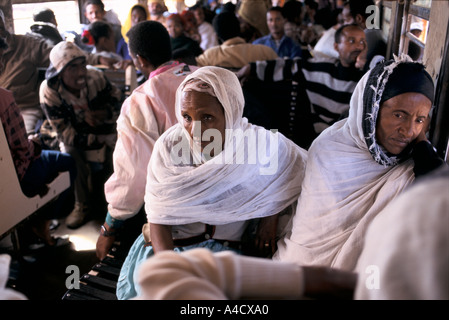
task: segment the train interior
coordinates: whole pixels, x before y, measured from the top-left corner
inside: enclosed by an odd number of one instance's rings
[[[26,223],[37,213],[46,210],[51,201],[43,204],[33,204],[37,209],[11,223],[11,227],[6,230],[0,229],[0,253],[8,253],[12,258],[8,286],[22,293],[30,300],[55,300],[68,299],[67,294],[70,288],[70,280],[75,270],[81,277],[92,271],[99,262],[94,251],[100,228],[104,221],[107,209],[102,186],[110,173],[105,172],[92,178],[92,207],[86,222],[80,228],[70,229],[65,224],[65,217],[70,211],[73,205],[73,200],[69,203],[65,213],[58,219],[52,221],[52,236],[60,238],[60,245],[49,247],[39,243],[38,239],[28,236],[30,233]],[[412,44],[421,50],[423,61],[436,84],[436,101],[429,135],[432,142],[442,157],[449,163],[447,156],[449,132],[449,104],[447,97],[449,70],[449,48],[448,44],[449,16],[449,4],[445,1],[420,0],[416,1],[404,0],[400,1],[376,1],[380,16],[378,22],[388,44],[387,55],[391,57],[403,52],[407,53]],[[127,235],[118,239],[115,249],[118,259],[124,259],[123,255],[140,232],[142,223],[146,219],[142,210],[136,217],[129,222]],[[39,3],[39,1],[9,1],[7,6],[3,6],[6,1],[2,1],[2,9],[11,14],[14,3]],[[8,207],[21,206],[21,202],[12,196],[3,196],[1,201],[8,201]],[[412,23],[420,22],[424,32],[418,37],[411,32]],[[109,287],[107,275],[100,286]],[[107,291],[103,297],[108,300],[111,290]],[[72,299],[83,299],[82,295]],[[0,189],[0,196],[5,188]],[[89,297],[94,300],[95,295]],[[6,206],[6,202],[0,205]]]

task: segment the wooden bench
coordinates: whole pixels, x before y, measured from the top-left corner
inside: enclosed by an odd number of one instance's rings
[[[123,248],[118,241],[114,245],[108,255],[102,260],[95,264],[89,272],[81,276],[79,283],[79,288],[69,289],[62,298],[62,300],[117,300],[116,293],[116,287],[121,268],[125,259],[129,248]]]
[[[69,172],[62,172],[48,185],[49,190],[45,196],[41,197],[38,195],[30,198],[24,195],[21,188],[9,147],[1,120],[0,123],[0,172],[1,176],[0,181],[0,238],[8,233],[17,225],[56,197],[65,190],[70,187],[70,181]]]
[[[135,67],[131,65],[126,68],[126,70],[117,70],[111,69],[106,66],[101,65],[97,65],[93,67],[95,67],[102,70],[108,80],[118,88],[120,89],[124,97],[127,98],[137,86],[137,75]]]

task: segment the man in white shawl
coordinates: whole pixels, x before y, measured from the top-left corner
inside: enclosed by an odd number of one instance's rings
[[[422,64],[412,62],[406,55],[393,60],[383,61],[361,78],[350,101],[349,117],[336,123],[324,131],[313,143],[309,150],[307,167],[296,212],[291,219],[285,235],[278,243],[278,250],[272,259],[294,262],[304,265],[320,265],[338,268],[350,271],[354,270],[363,245],[363,239],[368,225],[378,213],[413,181],[416,175],[426,173],[442,163],[425,135],[434,94],[434,83]]]
[[[307,152],[282,135],[251,124],[243,116],[244,98],[239,80],[234,73],[220,67],[202,67],[186,77],[177,90],[176,101],[176,113],[179,123],[168,129],[157,141],[149,164],[145,197],[145,209],[149,223],[144,226],[142,235],[133,244],[123,265],[117,286],[117,298],[128,299],[135,297],[139,290],[135,281],[135,271],[140,264],[155,253],[166,250],[182,251],[199,247],[207,248],[213,251],[233,250],[239,253],[242,237],[250,220],[260,219],[256,239],[260,248],[274,248],[277,237],[278,215],[296,202],[301,190],[301,183],[307,157]]]

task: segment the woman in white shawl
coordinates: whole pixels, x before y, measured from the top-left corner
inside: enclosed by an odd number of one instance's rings
[[[296,212],[291,219],[285,235],[278,243],[278,250],[272,258],[277,260],[296,262],[302,265],[322,265],[353,271],[362,248],[364,235],[367,227],[374,217],[409,184],[414,180],[415,175],[425,173],[442,163],[425,136],[429,115],[433,101],[434,87],[432,79],[421,64],[412,62],[406,55],[392,60],[381,62],[361,79],[354,92],[350,104],[349,117],[336,123],[321,134],[313,143],[309,150],[307,167]]]
[[[135,285],[135,271],[139,264],[155,253],[165,250],[174,250],[178,252],[197,247],[204,247],[213,251],[234,250],[238,252],[244,232],[250,220],[259,218],[258,246],[265,248],[275,248],[279,214],[294,204],[300,194],[307,153],[281,134],[250,124],[243,117],[244,98],[239,80],[234,73],[220,67],[204,67],[197,70],[186,78],[177,90],[176,111],[179,123],[168,130],[157,140],[148,168],[145,207],[149,223],[144,226],[143,231],[131,248],[122,268],[117,287],[117,298],[129,299],[137,295],[138,289]]]

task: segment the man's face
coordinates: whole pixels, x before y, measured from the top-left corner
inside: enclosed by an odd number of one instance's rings
[[[350,13],[350,10],[349,5],[345,5],[342,11],[342,14],[343,24],[351,24],[355,22],[353,17]]]
[[[86,58],[78,58],[67,65],[61,73],[60,76],[64,84],[68,90],[75,93],[86,87],[86,77],[87,73],[86,64]]]
[[[367,46],[366,39],[364,31],[357,27],[353,26],[347,26],[342,32],[340,42],[334,44],[335,50],[339,53],[339,57],[341,62],[343,66],[347,67],[354,66],[357,60],[357,58]]]
[[[102,21],[104,18],[105,13],[100,6],[91,4],[87,6],[85,10],[85,17],[90,21],[88,22],[92,23],[96,21]]]
[[[284,34],[284,28],[285,20],[281,13],[277,11],[268,11],[267,14],[267,25],[269,29],[271,35],[276,39],[281,38]]]
[[[164,11],[164,7],[158,2],[152,2],[148,5],[151,16],[152,15],[162,15]]]
[[[419,93],[410,92],[401,94],[383,102],[380,108],[376,125],[376,141],[389,152],[395,155],[399,154],[415,140],[421,132],[426,129],[427,122],[432,103],[427,97]]]

